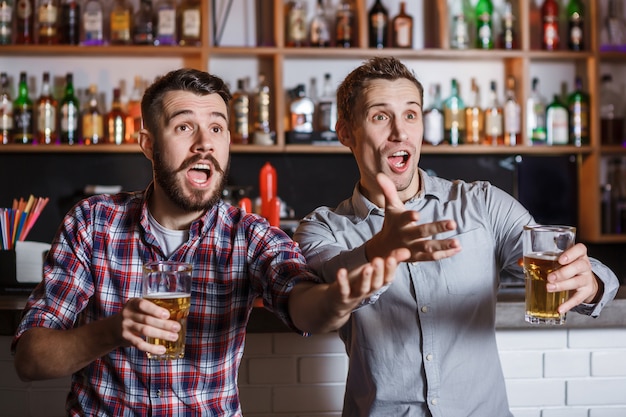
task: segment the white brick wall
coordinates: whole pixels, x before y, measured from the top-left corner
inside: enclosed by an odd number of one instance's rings
[[[511,406],[515,417],[626,417],[626,329],[553,329],[501,330],[496,333]],[[343,398],[344,383],[347,372],[347,360],[342,342],[335,333],[304,338],[290,333],[248,334],[244,358],[240,369],[239,384],[245,417],[340,417]],[[60,417],[64,415],[64,402],[69,379],[28,383],[21,382],[15,374],[9,349],[11,337],[0,337],[0,401],[3,417]]]

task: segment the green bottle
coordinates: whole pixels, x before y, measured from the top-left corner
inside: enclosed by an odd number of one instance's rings
[[[580,51],[585,49],[584,42],[584,6],[580,0],[569,0],[567,7],[567,14],[569,22],[568,29],[569,27],[568,40],[568,46],[570,50]]]
[[[78,99],[75,94],[73,83],[73,73],[66,73],[66,83],[64,95],[60,103],[60,141],[64,144],[75,144],[79,143],[79,134],[80,104]]]
[[[493,25],[492,27],[493,5],[491,0],[479,0],[475,8],[476,27],[477,29],[476,47],[480,49],[494,49]]]
[[[458,145],[461,141],[465,134],[465,108],[464,103],[459,94],[457,80],[452,78],[451,85],[451,93],[444,103],[444,137],[447,143],[454,145]]]
[[[575,91],[571,93],[568,97],[569,123],[569,143],[576,146],[589,145],[589,94],[582,90],[582,78],[577,76],[575,80]]]
[[[29,96],[26,72],[21,72],[18,88],[18,95],[13,103],[14,130],[13,133],[13,142],[20,144],[32,144],[34,141],[34,124],[33,103]]]

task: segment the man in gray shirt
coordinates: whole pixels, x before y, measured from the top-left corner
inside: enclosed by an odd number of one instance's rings
[[[294,237],[312,268],[326,280],[332,281],[338,268],[353,268],[374,258],[397,254],[399,265],[393,282],[362,303],[339,331],[350,359],[343,416],[511,417],[495,337],[495,307],[500,274],[504,272],[524,278],[518,260],[522,257],[521,236],[523,226],[535,223],[528,211],[511,196],[486,182],[450,181],[430,176],[418,167],[423,131],[423,88],[412,72],[394,57],[372,58],[349,74],[338,89],[338,118],[336,130],[342,144],[350,148],[358,164],[360,178],[351,198],[344,201],[336,208],[320,207],[302,221]],[[549,276],[548,291],[571,290],[570,300],[560,306],[560,312],[572,310],[595,317],[614,296],[619,285],[615,274],[599,262],[588,257],[586,247],[579,243],[559,257],[563,267]],[[406,260],[407,248],[411,256]]]

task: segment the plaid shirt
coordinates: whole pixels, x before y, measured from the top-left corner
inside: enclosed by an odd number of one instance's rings
[[[256,297],[262,297],[265,306],[297,332],[288,315],[288,295],[294,284],[303,280],[319,282],[306,266],[305,261],[295,243],[279,229],[271,227],[261,218],[220,202],[192,224],[188,240],[169,259],[193,263],[192,302],[188,322],[185,358],[171,361],[150,361],[144,353],[133,347],[117,348],[73,375],[66,407],[70,415],[99,416],[241,416],[237,384],[238,369],[242,355],[247,322]],[[142,264],[165,258],[148,223],[146,196],[150,189],[145,192],[95,196],[81,202],[65,218],[44,267],[44,279],[31,296],[13,342],[13,347],[23,332],[33,327],[68,329],[118,314],[128,299],[141,296]]]

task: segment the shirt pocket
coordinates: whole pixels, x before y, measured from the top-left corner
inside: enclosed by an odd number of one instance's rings
[[[441,272],[449,294],[475,294],[492,289],[495,284],[495,261],[494,244],[490,234],[480,227],[460,233],[453,237],[459,240],[462,250],[451,257],[440,260]]]
[[[192,299],[191,303],[190,320],[197,323],[202,323],[201,328],[205,331],[226,319],[234,307],[234,286],[230,283],[221,283],[208,281],[194,281],[192,284]]]

